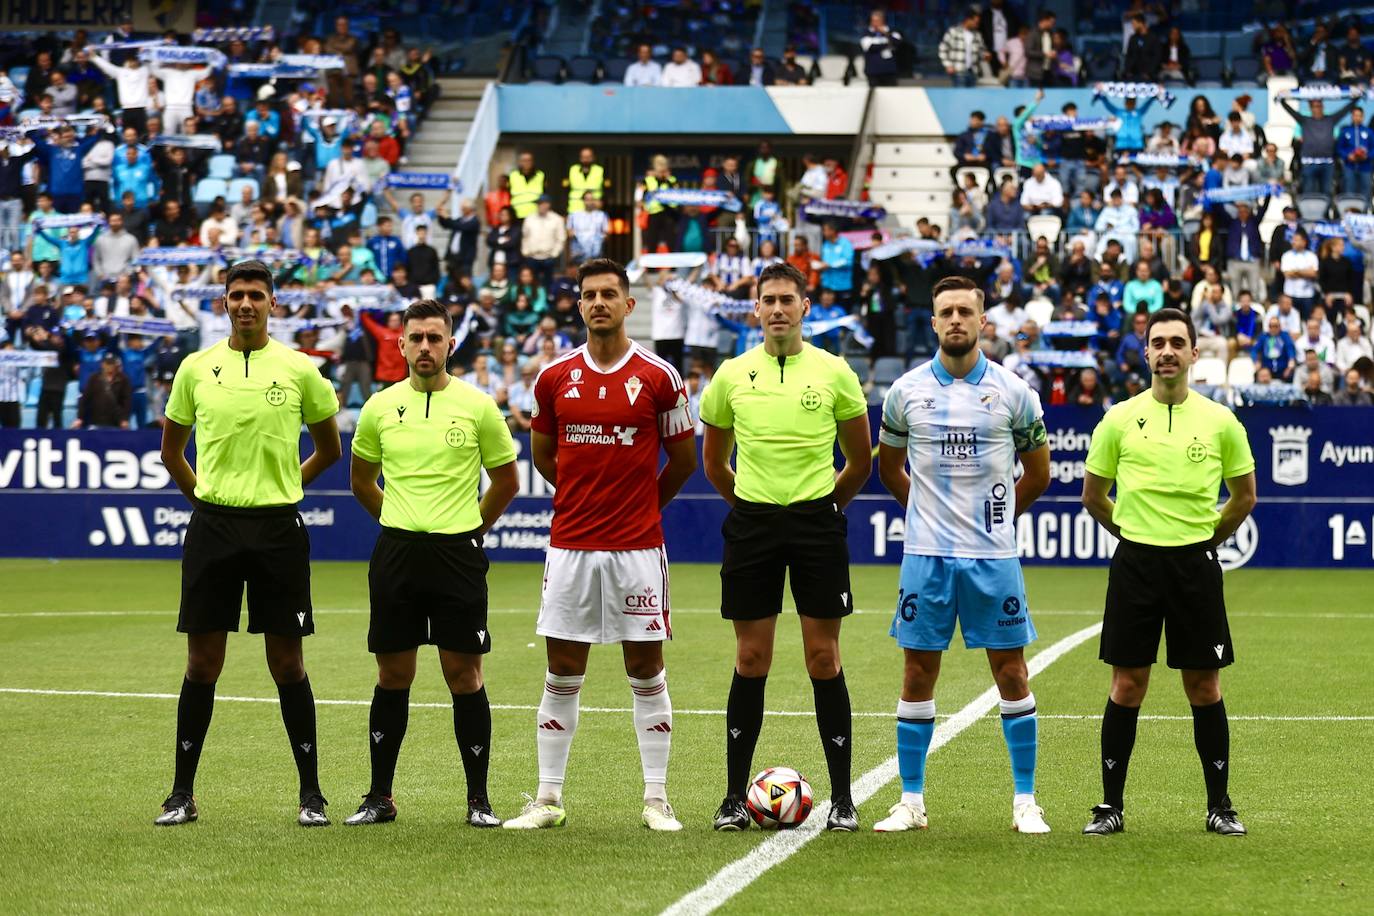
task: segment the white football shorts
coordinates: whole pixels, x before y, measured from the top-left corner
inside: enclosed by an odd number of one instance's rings
[[[635,550],[610,551],[580,550],[549,547],[546,554],[541,603],[536,629],[537,635],[590,644],[659,641],[671,638],[668,561],[664,547]]]

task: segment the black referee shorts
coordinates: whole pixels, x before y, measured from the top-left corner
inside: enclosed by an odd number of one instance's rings
[[[192,634],[238,630],[245,583],[247,587],[248,632],[287,636],[305,636],[314,633],[310,587],[310,542],[308,532],[295,506],[236,508],[201,503],[192,514],[183,543],[182,592],[177,631]]]
[[[820,499],[783,506],[750,502],[738,499],[723,524],[724,551],[721,571],[722,589],[722,617],[731,620],[757,620],[782,613],[784,577],[790,572],[791,591],[799,614],[816,618],[840,618],[852,613],[846,519],[831,495]]]
[[[369,562],[370,620],[367,646],[372,654],[413,650],[424,644],[435,644],[439,649],[470,654],[486,654],[492,647],[487,625],[487,573],[489,564],[481,545],[481,531],[452,535],[422,533],[383,527]]]
[[[1235,660],[1225,607],[1221,569],[1214,550],[1202,544],[1177,547],[1157,547],[1122,540],[1117,547],[1110,568],[1099,658],[1113,666],[1143,667],[1155,664],[1162,628],[1167,644],[1167,664],[1169,668],[1206,670],[1224,668]]]

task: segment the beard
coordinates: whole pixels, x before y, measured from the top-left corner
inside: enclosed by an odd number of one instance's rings
[[[962,341],[951,341],[947,339],[941,340],[939,345],[941,351],[952,357],[959,358],[965,356],[978,346],[978,339],[967,335]]]

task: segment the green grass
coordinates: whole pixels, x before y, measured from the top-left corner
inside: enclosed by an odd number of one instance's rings
[[[534,835],[462,827],[464,785],[437,660],[427,648],[411,700],[441,707],[413,709],[395,788],[401,819],[384,827],[306,831],[295,826],[295,773],[275,703],[218,702],[197,785],[201,822],[169,831],[150,826],[170,780],[175,700],[0,693],[0,734],[10,799],[0,836],[5,912],[543,911],[656,913],[765,839],[761,832],[717,836],[707,825],[723,791],[723,718],[709,713],[676,715],[669,793],[687,829],[678,835],[650,835],[638,824],[641,773],[628,712],[584,712],[567,776],[568,827]],[[1055,833],[1024,838],[1009,831],[1010,773],[997,719],[983,718],[931,757],[927,797],[932,829],[916,835],[821,836],[735,897],[725,911],[1132,911],[1362,912],[1372,898],[1365,807],[1374,721],[1262,721],[1251,716],[1361,716],[1374,635],[1374,607],[1366,572],[1250,570],[1226,578],[1239,663],[1222,678],[1233,723],[1233,796],[1252,836],[1230,841],[1203,833],[1202,781],[1178,676],[1160,667],[1145,713],[1172,718],[1143,720],[1128,786],[1127,834],[1103,841],[1078,836],[1089,807],[1098,800],[1097,723],[1108,681],[1093,639],[1067,654],[1033,682],[1042,714],[1085,717],[1042,719],[1038,795]],[[184,639],[174,632],[179,573],[174,563],[0,561],[0,687],[176,694],[184,662]],[[896,568],[854,568],[858,613],[844,624],[844,663],[856,713],[854,738],[856,778],[894,753],[893,711],[900,680],[900,655],[887,635]],[[723,709],[734,641],[716,612],[718,580],[715,567],[678,565],[673,569],[674,641],[665,648],[674,707],[681,711]],[[307,665],[318,700],[369,699],[376,671],[366,652],[366,570],[362,564],[318,563],[314,568],[318,634],[306,642]],[[492,569],[488,689],[494,705],[537,704],[544,667],[542,643],[533,636],[538,567],[502,565]],[[336,823],[353,810],[368,781],[365,705],[319,705],[322,782]],[[1104,571],[1033,568],[1026,575],[1042,648],[1096,621],[1104,589]],[[532,710],[495,711],[491,790],[498,815],[511,816],[537,781]],[[829,791],[813,718],[768,717],[755,765],[792,764],[811,777],[819,798]],[[769,710],[811,710],[795,614],[784,614],[767,702]],[[258,638],[233,637],[218,696],[275,698]],[[991,683],[982,654],[956,649],[947,657],[937,698],[941,715],[955,712]],[[629,707],[618,649],[595,650],[583,695],[583,707]],[[895,800],[895,781],[860,809],[867,827]]]

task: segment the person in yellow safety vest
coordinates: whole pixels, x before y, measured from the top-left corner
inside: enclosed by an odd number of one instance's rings
[[[647,218],[642,237],[643,249],[649,252],[656,252],[661,245],[671,252],[676,241],[676,228],[677,206],[673,204],[660,204],[649,196],[657,190],[677,188],[677,179],[671,173],[667,156],[655,155],[652,160],[652,167],[643,181],[645,196],[643,208]]]
[[[533,154],[529,152],[521,152],[517,160],[518,168],[509,174],[511,204],[517,218],[522,220],[527,216],[536,211],[538,198],[545,194],[545,173],[535,168]]]
[[[593,148],[583,147],[579,154],[579,162],[570,166],[567,177],[563,183],[568,193],[568,202],[567,209],[569,214],[583,211],[585,193],[592,193],[598,201],[602,201],[604,189],[610,185],[605,178],[604,168],[596,162]]]

